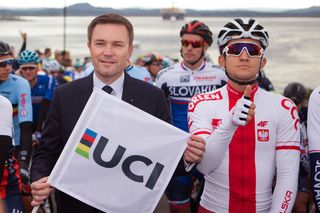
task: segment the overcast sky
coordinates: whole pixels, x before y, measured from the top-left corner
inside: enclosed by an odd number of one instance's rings
[[[210,10],[221,9],[236,9],[240,8],[245,9],[292,9],[307,8],[313,6],[320,6],[320,0],[225,0],[175,0],[174,2],[174,6],[186,9],[186,8],[203,10],[206,9]],[[71,5],[77,3],[89,3],[94,6],[101,7],[124,8],[130,8],[134,7],[143,8],[162,8],[171,7],[173,4],[173,0],[103,0],[92,0],[88,1],[82,0],[0,0],[0,8],[20,8],[43,7],[53,7],[60,8],[64,6],[65,1],[67,5]]]

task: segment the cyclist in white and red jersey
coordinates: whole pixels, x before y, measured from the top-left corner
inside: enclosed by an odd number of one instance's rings
[[[277,94],[270,93],[258,87],[257,80],[260,71],[266,63],[264,53],[269,43],[268,32],[252,18],[238,18],[232,20],[223,27],[218,36],[218,45],[220,49],[219,64],[224,67],[229,79],[227,85],[217,90],[193,97],[189,104],[189,126],[191,134],[201,136],[206,141],[206,147],[202,161],[196,168],[205,175],[205,187],[200,203],[199,213],[205,213],[216,212],[220,213],[229,212],[245,213],[250,212],[291,212],[296,196],[300,154],[299,139],[299,119],[295,104],[289,99]],[[276,170],[277,180],[275,188],[272,195],[272,182]]]
[[[312,186],[312,192],[315,205],[318,213],[320,210],[320,87],[317,87],[312,93],[309,100],[308,109],[308,115],[307,124],[308,128],[307,131],[309,143],[309,148],[310,166]]]
[[[163,90],[170,104],[172,116],[173,125],[187,132],[188,128],[187,121],[188,103],[191,97],[197,94],[211,91],[220,87],[226,83],[227,78],[223,70],[216,66],[204,60],[205,53],[213,41],[212,37],[212,33],[208,26],[198,20],[194,20],[182,26],[180,31],[181,43],[181,48],[180,50],[183,61],[162,70],[158,73],[155,84],[157,86]],[[168,186],[167,189],[168,198],[171,205],[171,212],[188,213],[191,189],[191,178],[184,176],[182,177],[173,177]]]

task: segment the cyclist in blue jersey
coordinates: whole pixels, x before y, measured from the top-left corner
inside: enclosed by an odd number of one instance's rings
[[[128,63],[128,65],[125,69],[126,72],[132,77],[149,83],[152,84],[153,82],[150,74],[146,68],[137,66],[130,63]]]
[[[7,175],[7,184],[5,187],[5,193],[3,197],[6,201],[9,212],[20,210],[21,205],[20,194],[20,190],[19,185],[21,176],[21,181],[26,185],[29,181],[29,163],[32,146],[32,110],[30,88],[28,81],[19,76],[11,74],[13,60],[10,46],[7,43],[0,41],[0,94],[6,97],[11,102],[13,109],[13,116],[14,136],[13,134],[15,151],[19,161],[19,166],[12,153],[11,158],[8,159],[6,166],[8,167],[7,171],[9,171]]]
[[[44,75],[38,75],[39,68],[38,67],[39,59],[38,55],[35,51],[25,50],[19,54],[19,56],[17,60],[20,66],[20,72],[21,76],[28,80],[31,88],[31,92],[33,115],[33,130],[34,136],[33,138],[39,141],[46,116],[48,112],[51,100],[53,96],[54,89],[56,85],[56,81],[52,76]]]
[[[67,83],[68,83],[68,81],[65,77],[64,75],[64,71],[61,66],[59,62],[56,60],[51,60],[43,63],[43,70],[55,79],[56,85],[57,86]]]
[[[128,62],[127,63],[127,67],[123,70],[125,71],[132,77],[136,79],[141,80],[147,82],[151,84],[153,84],[153,82],[150,74],[146,68],[137,66],[132,64]],[[90,75],[94,70],[94,68],[92,64],[86,68],[85,73],[86,76]]]
[[[187,113],[188,109],[188,103],[191,97],[195,96],[196,94],[208,92],[216,89],[226,84],[227,78],[223,70],[216,66],[205,61],[204,58],[206,52],[213,42],[212,33],[206,24],[197,20],[193,20],[182,27],[180,31],[181,43],[181,48],[180,50],[183,61],[162,70],[158,73],[155,84],[164,91],[167,98],[170,104],[172,115],[173,125],[185,131],[188,131]],[[171,207],[171,212],[189,212],[190,197],[192,182],[190,177],[173,177],[167,188],[168,197]]]

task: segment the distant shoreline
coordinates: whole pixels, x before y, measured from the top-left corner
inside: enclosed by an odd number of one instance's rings
[[[320,17],[320,6],[314,6],[309,8],[299,9],[293,9],[281,11],[271,11],[245,10],[244,9],[238,10],[205,10],[185,9],[185,17],[313,17],[315,18]],[[147,17],[157,17],[162,16],[160,8],[156,9],[149,9],[133,8],[119,9],[109,8],[95,7],[87,3],[81,3],[77,4],[71,5],[66,8],[66,16],[96,16],[101,14],[110,13],[117,13],[124,16]],[[57,16],[63,16],[64,8],[30,8],[26,9],[0,9],[0,16]],[[176,9],[175,7],[170,9]]]
[[[23,19],[19,16],[5,15],[0,15],[0,21],[25,21],[25,19]]]

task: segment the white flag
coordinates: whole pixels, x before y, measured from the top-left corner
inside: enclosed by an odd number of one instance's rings
[[[142,213],[153,212],[165,189],[186,147],[189,134],[169,124],[146,113],[141,110],[110,95],[99,89],[94,89],[92,94],[75,127],[63,151],[48,180],[51,185],[79,200],[108,213],[118,213],[137,212]]]

